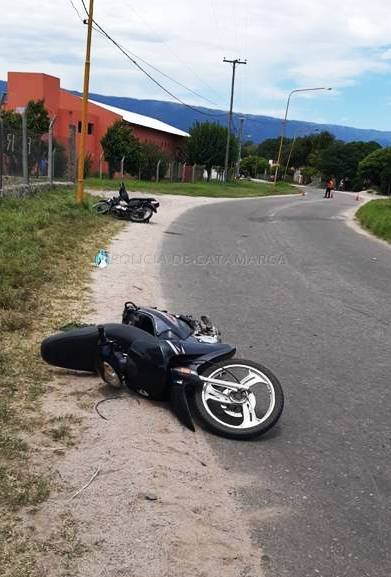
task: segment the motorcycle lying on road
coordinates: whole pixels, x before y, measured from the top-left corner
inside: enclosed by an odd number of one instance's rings
[[[130,198],[126,190],[124,183],[122,182],[120,186],[118,196],[115,196],[111,199],[100,201],[92,206],[100,214],[110,214],[117,218],[124,220],[129,220],[133,222],[139,222],[148,223],[150,220],[154,212],[157,213],[157,210],[160,205],[159,201],[152,197],[136,197]]]
[[[220,342],[220,333],[205,316],[199,321],[185,315],[175,315],[156,309],[125,303],[122,324],[91,325],[65,331],[46,338],[41,345],[41,356],[49,364],[68,369],[98,373],[107,384],[116,387],[127,387],[152,400],[170,401],[174,412],[184,425],[194,431],[193,413],[213,433],[233,439],[250,439],[263,434],[276,424],[283,410],[284,397],[280,382],[269,369],[253,361],[234,358],[236,347]]]

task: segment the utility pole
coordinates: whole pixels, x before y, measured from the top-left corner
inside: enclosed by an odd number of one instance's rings
[[[229,151],[231,131],[232,119],[233,102],[234,94],[234,88],[236,68],[237,64],[247,64],[247,60],[242,61],[239,59],[229,60],[224,57],[223,62],[232,64],[232,79],[231,88],[230,107],[228,119],[228,130],[226,148],[224,168],[224,182],[227,182],[228,173]]]
[[[239,177],[240,173],[241,152],[242,146],[242,137],[243,133],[244,117],[241,117],[240,120],[239,139],[238,153],[237,168],[236,176]]]
[[[86,53],[84,73],[84,80],[82,104],[81,123],[81,131],[79,145],[78,170],[78,183],[77,187],[76,200],[80,205],[84,200],[84,173],[85,151],[85,145],[87,130],[88,116],[87,118],[88,108],[89,78],[90,74],[90,58],[92,33],[93,15],[93,10],[94,0],[90,0],[89,4],[88,19],[83,22],[88,24],[87,34]]]

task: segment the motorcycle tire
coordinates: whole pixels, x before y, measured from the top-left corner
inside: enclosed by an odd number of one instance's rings
[[[114,208],[111,209],[111,215],[120,220],[129,220],[130,216],[130,214],[128,210],[124,210],[118,209],[114,207]]]
[[[140,208],[130,212],[130,213],[129,217],[132,222],[147,223],[149,222],[153,214],[153,209],[149,206],[145,206]]]
[[[230,381],[234,384],[245,380],[249,387],[249,391],[245,393],[235,392],[230,394],[230,401],[226,405],[223,401],[224,397],[219,397],[219,393],[227,393],[223,386],[212,384],[206,382],[194,390],[194,407],[201,420],[212,433],[228,438],[242,440],[255,438],[267,432],[276,424],[282,413],[284,404],[284,396],[282,388],[277,378],[269,369],[253,361],[235,358],[210,365],[199,372],[201,376]]]
[[[108,214],[106,213],[110,212],[110,205],[105,201],[101,201],[93,205],[93,209],[99,214]]]

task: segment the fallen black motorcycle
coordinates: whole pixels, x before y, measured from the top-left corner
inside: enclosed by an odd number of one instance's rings
[[[98,373],[107,384],[116,387],[125,386],[148,398],[161,401],[170,400],[173,410],[184,425],[194,431],[192,411],[213,432],[222,436],[235,439],[249,439],[263,434],[276,424],[283,410],[284,398],[280,383],[270,370],[253,361],[233,358],[237,348],[220,342],[220,334],[206,316],[199,321],[185,315],[175,315],[149,307],[138,307],[132,303],[125,303],[122,324],[108,324],[87,326],[62,332],[46,338],[41,345],[41,355],[46,362],[57,367]]]
[[[115,196],[111,199],[100,201],[92,206],[98,214],[110,214],[118,219],[127,220],[134,222],[148,223],[152,217],[153,213],[157,213],[157,210],[160,205],[159,201],[152,197],[134,197],[130,198],[123,182],[120,185],[118,196]]]

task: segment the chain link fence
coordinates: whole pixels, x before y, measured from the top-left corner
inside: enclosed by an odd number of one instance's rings
[[[0,119],[0,190],[20,184],[30,184],[42,182],[65,181],[74,180],[75,174],[75,139],[70,137],[67,147],[55,140],[50,129],[48,133],[37,133],[26,128],[20,128],[7,124]]]
[[[164,177],[166,180],[170,180],[172,182],[192,182],[192,183],[205,181],[208,179],[208,175],[205,165],[193,164],[194,165],[178,162],[170,162],[168,166],[167,172]],[[224,180],[224,167],[220,167],[216,166],[211,168],[210,175],[210,180],[221,182]]]

